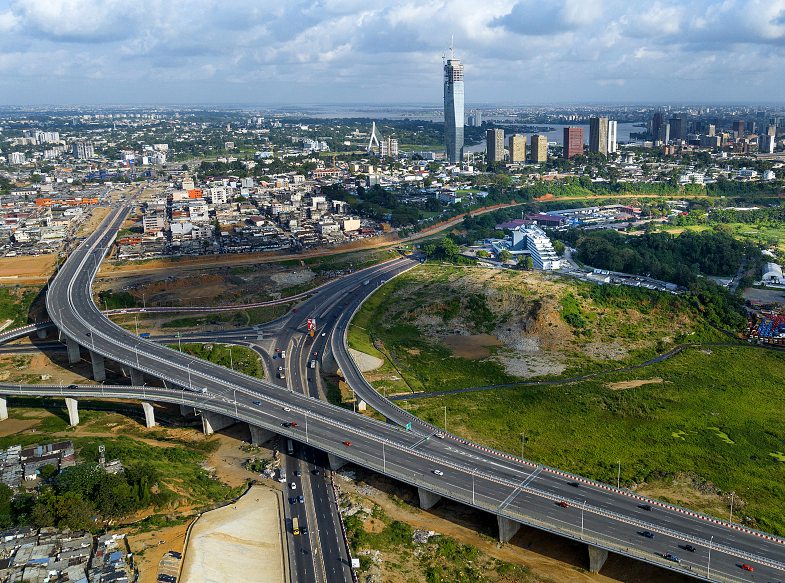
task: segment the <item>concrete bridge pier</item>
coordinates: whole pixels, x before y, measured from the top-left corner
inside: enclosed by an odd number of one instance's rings
[[[141,403],[145,417],[145,424],[147,428],[153,428],[156,424],[155,419],[154,408],[152,403],[146,401],[142,401]]]
[[[130,368],[130,377],[132,386],[140,387],[144,385],[144,373],[134,368]]]
[[[69,416],[69,426],[75,426],[79,424],[78,404],[77,400],[73,398],[67,397],[65,401]]]
[[[589,557],[589,571],[594,574],[598,573],[608,558],[608,550],[591,545],[587,545]]]
[[[500,542],[505,543],[510,541],[520,528],[521,524],[513,520],[497,515],[497,519],[499,532],[499,538]]]
[[[267,441],[268,441],[277,435],[272,431],[268,430],[249,424],[249,428],[251,437],[251,444],[257,446],[261,445]]]
[[[192,406],[180,404],[179,406],[180,408],[180,415],[184,417],[193,416],[197,413],[194,407]]]
[[[206,411],[201,411],[203,429],[203,433],[208,436],[213,434],[216,431],[223,429],[232,425],[237,421],[230,417],[217,413]]]
[[[330,470],[335,471],[340,469],[349,462],[333,454],[328,453],[328,463]]]
[[[427,510],[431,508],[437,504],[441,500],[442,496],[421,488],[418,488],[419,505],[421,509]]]
[[[68,356],[68,360],[70,364],[74,364],[80,362],[80,347],[78,343],[74,340],[70,338],[66,337],[66,344]]]
[[[367,409],[367,404],[364,400],[360,399],[357,399],[356,408],[358,412],[365,412]]]
[[[48,333],[48,329],[44,328],[43,328],[36,330],[37,338],[40,339],[44,339],[47,337]]]
[[[0,397],[0,421],[4,420],[8,418],[7,403],[7,399],[4,395],[3,397]]]
[[[105,364],[103,356],[91,350],[90,352],[92,367],[93,376],[94,380],[98,381],[102,381],[106,380]]]

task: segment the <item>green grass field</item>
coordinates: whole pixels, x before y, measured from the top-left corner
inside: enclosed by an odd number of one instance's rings
[[[744,346],[689,350],[675,358],[634,373],[615,374],[595,380],[554,387],[525,387],[410,401],[404,405],[416,415],[441,426],[446,405],[449,430],[519,456],[524,432],[526,458],[611,483],[616,482],[617,462],[621,461],[622,484],[629,486],[646,482],[668,481],[681,474],[696,475],[698,482],[710,482],[722,493],[735,492],[740,505],[734,519],[752,518],[747,522],[772,533],[785,534],[785,418],[785,393],[782,388],[785,354]],[[617,390],[608,387],[609,382],[661,378],[664,382]],[[698,504],[698,509],[710,511],[719,509]]]
[[[780,252],[785,252],[785,225],[772,222],[770,223],[759,223],[755,224],[743,223],[728,223],[722,225],[729,227],[734,237],[743,240],[749,240],[761,246],[765,246],[776,247]],[[663,231],[676,234],[686,231],[700,232],[712,229],[713,225],[691,225],[689,226],[677,226],[662,228]]]

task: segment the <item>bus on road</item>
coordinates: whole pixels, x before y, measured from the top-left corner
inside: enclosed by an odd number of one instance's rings
[[[292,520],[292,531],[293,535],[299,535],[300,533],[299,522],[299,518],[297,517],[293,517]]]

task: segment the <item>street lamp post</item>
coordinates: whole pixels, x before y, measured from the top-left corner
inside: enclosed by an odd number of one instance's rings
[[[383,467],[383,472],[386,473],[386,460],[385,445],[383,441],[382,443],[382,447]]]
[[[713,542],[713,540],[714,536],[712,535],[710,539],[710,542],[708,552],[707,573],[707,579],[711,578],[710,577],[710,567],[711,553]]]
[[[584,535],[584,514],[587,502],[585,499],[581,510],[581,539],[583,539]]]
[[[524,458],[525,438],[525,432],[521,432],[520,436],[521,438],[521,458]]]
[[[304,412],[305,420],[305,427],[306,439],[306,443],[309,443],[308,426],[308,415],[307,411]]]
[[[472,503],[474,506],[475,502],[475,473],[477,469],[478,468],[474,468],[472,471],[471,475],[472,483]]]
[[[731,494],[730,511],[729,522],[732,522],[733,510],[734,499],[735,495],[735,491],[734,490]]]
[[[138,330],[138,316],[136,315],[134,316],[135,320],[135,331],[137,336],[139,335]]]
[[[617,488],[620,489],[620,480],[621,466],[621,462],[619,459],[618,464],[617,483]]]
[[[444,430],[446,434],[447,432],[447,406],[443,406],[444,412]]]
[[[233,370],[233,364],[232,351],[232,347],[230,344],[229,348],[230,364],[230,369]]]
[[[189,384],[189,389],[193,390],[192,383],[191,375],[190,371],[190,367],[193,362],[194,361],[189,361],[188,366],[187,364],[187,369]]]

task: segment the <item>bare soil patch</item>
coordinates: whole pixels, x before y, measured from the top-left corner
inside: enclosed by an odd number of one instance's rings
[[[481,334],[467,335],[453,334],[445,337],[442,341],[452,352],[456,356],[472,360],[480,360],[488,357],[492,354],[490,348],[501,346],[502,342],[495,336],[490,334]]]
[[[662,378],[656,376],[655,378],[613,382],[606,385],[610,390],[622,390],[635,388],[651,384],[660,384],[664,382]]]
[[[0,257],[0,283],[43,283],[53,273],[56,259],[56,253],[33,256]]]
[[[282,539],[281,497],[279,493],[262,486],[254,486],[234,504],[203,514],[192,527],[183,563],[182,580],[192,583],[205,583],[219,581],[244,581],[266,583],[285,582],[284,553]]]
[[[135,559],[140,571],[139,583],[157,583],[158,566],[161,560],[168,551],[182,552],[184,548],[185,537],[190,521],[182,524],[153,531],[127,535],[128,541],[131,551],[135,554]]]
[[[361,372],[369,372],[377,369],[384,365],[384,361],[383,360],[375,356],[350,348],[349,351],[360,369]]]

